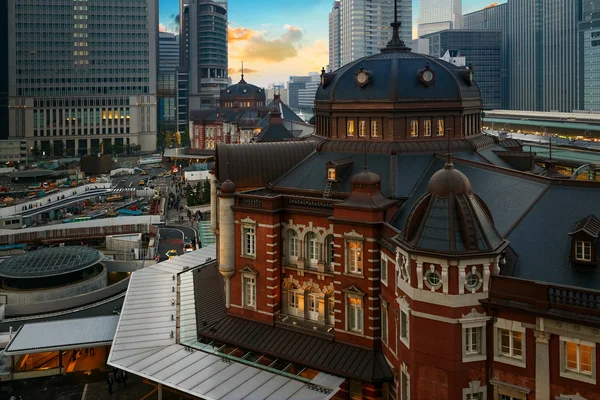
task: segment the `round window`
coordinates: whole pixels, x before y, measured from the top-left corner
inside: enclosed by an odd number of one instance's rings
[[[439,273],[438,273],[435,271],[429,271],[427,275],[427,282],[432,286],[439,286],[441,283],[441,279]]]
[[[476,288],[479,286],[480,280],[479,276],[475,273],[471,272],[466,277],[466,284],[467,288],[472,289]]]

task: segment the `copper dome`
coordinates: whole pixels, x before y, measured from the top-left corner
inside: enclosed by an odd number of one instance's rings
[[[353,186],[357,185],[362,186],[379,185],[381,182],[381,177],[377,174],[369,171],[365,169],[361,172],[352,176],[350,180],[351,185]]]
[[[452,194],[457,195],[468,195],[472,194],[471,184],[468,178],[461,172],[455,168],[451,161],[447,162],[444,168],[436,172],[429,181],[428,186],[428,192],[439,197],[447,197]]]
[[[220,189],[222,194],[231,194],[235,193],[236,187],[234,183],[229,179],[227,179],[221,184]]]

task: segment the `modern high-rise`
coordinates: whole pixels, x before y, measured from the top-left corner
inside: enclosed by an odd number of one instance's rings
[[[298,103],[300,110],[308,112],[312,112],[314,108],[315,102],[315,96],[318,89],[320,85],[320,75],[314,71],[309,74],[310,81],[305,83],[304,88],[300,88],[298,91]]]
[[[580,108],[589,111],[600,112],[600,68],[598,67],[600,64],[600,1],[584,1],[579,26],[579,30],[580,34],[579,39],[580,75]]]
[[[449,29],[462,29],[463,25],[462,10],[462,0],[420,0],[420,8],[418,20],[418,36],[420,37],[427,34]]]
[[[393,20],[394,6],[394,0],[342,0],[334,3],[329,19],[330,50],[329,69],[335,70],[348,63],[360,58],[379,53],[381,48],[385,47],[391,36],[391,29],[390,24]],[[398,0],[398,18],[401,23],[400,38],[406,43],[412,39],[412,0]]]
[[[474,77],[481,91],[484,109],[502,109],[503,92],[502,67],[502,32],[498,30],[446,30],[422,36],[429,41],[429,55],[441,58],[449,51],[455,51],[465,58],[466,66],[473,66]]]
[[[328,70],[334,70],[340,67],[341,57],[340,48],[341,44],[340,33],[340,6],[341,0],[335,0],[333,4],[332,10],[329,15],[329,59]]]
[[[504,31],[506,22],[506,13],[507,7],[506,3],[500,4],[495,3],[483,9],[463,15],[463,29],[474,30],[483,29],[500,30]]]
[[[288,106],[293,109],[300,109],[299,98],[299,91],[305,88],[306,83],[311,81],[311,76],[291,76],[287,83],[288,93]]]
[[[552,0],[550,7],[547,2],[527,0],[510,0],[507,4],[506,32],[507,42],[507,64],[509,84],[509,108],[517,110],[553,111],[568,112],[578,109],[579,93],[578,25],[580,18],[582,0]]]
[[[180,64],[179,49],[179,35],[166,32],[159,32],[159,52],[158,85],[157,95],[158,97],[158,122],[159,146],[164,145],[164,137],[177,133],[176,103],[177,105],[177,70]]]
[[[187,7],[187,17],[184,22],[189,25],[183,28],[187,31],[187,36],[184,42],[188,54],[186,55],[189,65],[188,88],[189,110],[213,108],[218,108],[220,91],[228,86],[228,36],[227,25],[228,21],[227,8],[227,0],[182,0],[182,10]]]
[[[189,49],[190,45],[190,9],[187,1],[182,1],[180,7],[179,36],[180,52],[180,64],[177,70],[177,86],[176,121],[178,132],[183,133],[188,129],[189,115],[189,97],[188,99],[189,89],[190,61],[190,53]]]
[[[121,149],[127,145],[138,144],[145,152],[156,149],[156,93],[158,26],[158,0],[89,0],[85,1],[57,0],[50,2],[23,0],[8,0],[9,117],[11,138],[26,140],[28,145],[57,155],[84,154],[112,148]]]
[[[7,3],[3,2],[0,6],[0,139],[7,139],[9,134],[8,109],[8,83],[9,79],[8,74],[8,20]]]

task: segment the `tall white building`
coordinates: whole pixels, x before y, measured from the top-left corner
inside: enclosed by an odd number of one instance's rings
[[[391,29],[390,24],[393,20],[394,6],[394,0],[335,0],[329,20],[330,51],[329,62],[329,69],[335,70],[348,63],[360,58],[378,53],[387,43],[391,37]],[[398,16],[401,23],[400,38],[407,44],[412,38],[412,0],[398,0]]]
[[[94,153],[111,145],[120,148],[129,144],[139,144],[146,152],[156,149],[156,114],[158,26],[158,0],[111,0],[109,7],[106,0],[89,0],[85,1],[59,0],[52,1],[8,0],[9,108],[10,138],[26,140],[28,148],[36,146],[43,151],[52,149],[55,155],[70,155]]]
[[[462,0],[420,0],[420,8],[418,22],[418,33],[419,37],[425,35],[436,32],[449,29],[463,29]]]
[[[298,99],[299,109],[307,111],[312,111],[314,107],[316,93],[320,85],[320,75],[315,72],[309,72],[310,81],[305,83],[304,88],[300,88],[298,91]]]

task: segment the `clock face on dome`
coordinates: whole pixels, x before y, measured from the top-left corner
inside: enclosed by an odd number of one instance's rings
[[[426,86],[429,86],[433,84],[435,79],[435,73],[429,66],[428,64],[424,69],[420,70],[418,76],[421,83]]]
[[[427,70],[423,72],[423,80],[428,83],[432,81],[433,81],[433,74],[431,71]]]
[[[355,73],[355,82],[361,87],[363,87],[367,85],[369,81],[369,73],[361,68],[361,70],[360,70]]]

